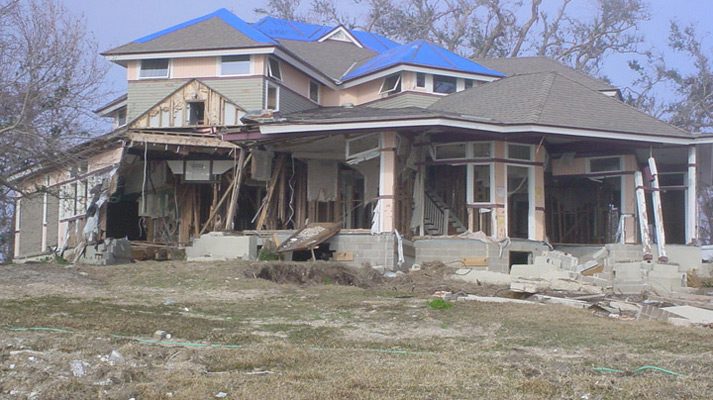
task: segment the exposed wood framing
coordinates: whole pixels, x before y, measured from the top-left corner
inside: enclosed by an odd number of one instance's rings
[[[240,148],[236,145],[225,141],[217,137],[201,136],[194,136],[170,134],[139,132],[127,132],[127,138],[134,142],[184,146],[190,146],[216,148],[233,149]]]
[[[244,174],[245,167],[247,164],[246,155],[245,157],[246,152],[244,148],[241,149],[235,172],[235,178],[231,188],[232,193],[231,200],[227,207],[225,226],[226,230],[232,230],[234,226],[233,222],[238,201],[241,186]]]
[[[256,227],[258,230],[262,229],[266,222],[270,207],[280,175],[282,174],[283,168],[285,164],[286,158],[287,153],[281,153],[277,161],[277,165],[273,172],[263,206],[261,210],[260,214],[257,220]]]

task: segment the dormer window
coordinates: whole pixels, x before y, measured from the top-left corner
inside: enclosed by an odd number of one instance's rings
[[[268,58],[268,76],[275,79],[280,80],[281,80],[281,75],[280,64],[278,60],[274,58]]]
[[[453,77],[438,75],[433,75],[433,93],[442,93],[446,94],[455,93],[457,89],[457,78]]]
[[[238,55],[234,56],[225,56],[221,57],[220,70],[220,75],[244,75],[249,74],[250,70],[250,56],[246,55]]]
[[[139,78],[168,78],[169,74],[169,59],[148,59],[146,60],[141,60],[140,67]]]
[[[379,94],[390,94],[397,93],[401,91],[401,74],[395,74],[397,75],[392,75],[385,78],[383,82]]]
[[[465,79],[464,82],[464,87],[465,89],[469,89],[473,87],[473,83],[474,83],[472,79]]]
[[[419,88],[425,88],[426,86],[426,74],[424,73],[418,72],[416,75],[416,87]]]
[[[313,101],[317,103],[319,103],[319,84],[313,81],[309,81],[309,98]]]
[[[127,114],[125,106],[124,108],[119,109],[116,114],[116,127],[120,127],[126,125],[127,121]]]

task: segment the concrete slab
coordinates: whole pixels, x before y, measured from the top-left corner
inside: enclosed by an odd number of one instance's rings
[[[191,261],[218,260],[234,260],[238,259],[249,260],[254,260],[257,256],[257,239],[253,236],[243,236],[220,232],[214,232],[203,235],[194,241],[192,246],[186,248],[186,260]]]
[[[690,306],[684,305],[686,306],[679,306],[665,307],[661,309],[682,318],[688,319],[691,323],[696,324],[709,324],[713,323],[713,310],[709,310],[701,308]]]
[[[469,268],[462,268],[455,271],[454,275],[451,275],[451,279],[459,280],[474,283],[478,283],[498,285],[510,285],[512,279],[511,275],[491,271]]]

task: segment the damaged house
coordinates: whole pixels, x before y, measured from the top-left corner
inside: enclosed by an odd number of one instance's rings
[[[673,258],[696,249],[698,224],[696,186],[711,184],[711,138],[684,132],[622,103],[618,88],[542,57],[469,60],[423,40],[401,45],[374,33],[265,17],[252,25],[223,9],[104,52],[105,58],[127,69],[128,93],[98,110],[101,116],[114,119],[114,131],[75,148],[76,162],[70,166],[48,163],[17,173],[13,179],[38,193],[16,198],[15,259],[26,259],[56,253],[90,262],[136,257],[136,249],[150,246],[185,249],[189,257],[252,258],[268,238],[289,250],[316,250],[317,256],[358,264],[384,265],[389,270],[431,260],[454,261],[506,273],[512,264],[523,264],[551,246],[594,250],[613,243],[642,257]],[[132,248],[101,252],[121,238],[128,238]]]

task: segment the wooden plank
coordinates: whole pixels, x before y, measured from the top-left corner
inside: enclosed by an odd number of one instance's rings
[[[462,261],[463,265],[467,267],[474,266],[487,266],[489,262],[488,261],[488,257],[466,257],[462,259]]]
[[[352,252],[340,252],[338,251],[333,253],[333,257],[332,257],[334,261],[353,261],[354,259],[354,253]]]
[[[137,142],[145,142],[155,144],[161,144],[185,146],[207,147],[233,149],[239,147],[231,143],[216,137],[194,137],[183,135],[167,135],[136,132],[128,132],[127,137],[131,140]]]
[[[308,250],[314,248],[334,235],[341,230],[341,222],[336,223],[309,223],[306,227],[299,230],[292,235],[277,248],[277,253],[300,250]]]
[[[232,187],[232,194],[231,199],[227,206],[225,226],[225,230],[233,230],[233,222],[243,178],[245,169],[252,155],[247,156],[245,155],[246,151],[244,148],[241,148],[239,158],[235,172],[235,176]]]
[[[270,204],[274,195],[280,173],[281,173],[286,159],[286,153],[281,153],[279,157],[277,163],[277,167],[273,171],[270,183],[263,207],[257,221],[255,229],[261,230],[265,224],[268,214],[270,208]]]

